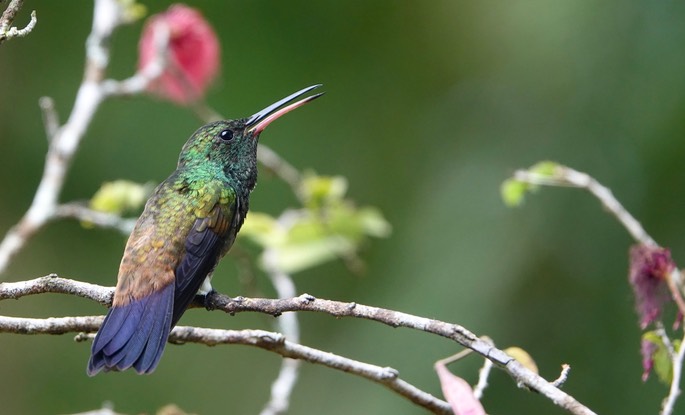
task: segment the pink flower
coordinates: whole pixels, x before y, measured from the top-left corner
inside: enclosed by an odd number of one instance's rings
[[[630,251],[630,263],[629,280],[635,294],[637,311],[640,317],[640,324],[643,329],[659,317],[665,304],[672,300],[666,282],[669,275],[675,268],[675,264],[671,258],[670,251],[665,248],[642,245],[634,245]]]
[[[167,11],[151,16],[146,23],[139,44],[139,71],[158,58],[157,44],[155,36],[161,32],[168,31],[169,39],[167,51],[167,64],[162,75],[148,87],[149,91],[163,98],[179,104],[188,104],[203,97],[208,87],[218,73],[220,65],[220,51],[219,42],[213,29],[197,10],[181,4],[174,4]],[[166,26],[160,29],[160,25]]]

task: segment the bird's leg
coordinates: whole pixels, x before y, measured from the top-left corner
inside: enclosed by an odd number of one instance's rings
[[[197,293],[197,296],[202,296],[203,298],[202,302],[205,308],[210,312],[213,308],[211,305],[209,300],[212,294],[213,294],[217,291],[212,288],[211,281],[212,274],[209,274],[205,279],[202,284]]]

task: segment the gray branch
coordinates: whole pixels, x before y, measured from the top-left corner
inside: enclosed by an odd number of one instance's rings
[[[12,0],[0,18],[0,44],[9,39],[19,37],[23,37],[29,34],[34,28],[37,22],[37,19],[35,10],[31,12],[31,18],[28,24],[22,29],[11,26],[17,14],[23,5],[23,0]]]
[[[198,343],[213,346],[225,344],[236,344],[252,346],[274,352],[286,358],[301,360],[350,373],[383,385],[409,400],[436,414],[452,414],[449,404],[421,390],[399,378],[399,372],[393,368],[377,366],[354,360],[288,341],[282,334],[259,330],[227,330],[182,326],[178,326],[169,335],[169,342],[177,344]],[[76,337],[77,341],[88,340],[94,336],[84,332],[92,333],[98,330],[104,317],[98,316],[70,317],[39,319],[0,316],[0,333],[35,334],[56,334],[79,333]]]
[[[528,369],[504,352],[478,337],[462,326],[392,310],[358,304],[321,299],[305,294],[297,297],[282,299],[248,298],[241,297],[233,298],[217,293],[211,293],[206,301],[210,308],[222,310],[232,315],[241,312],[257,312],[277,316],[286,312],[307,311],[323,313],[338,317],[349,317],[366,319],[378,322],[394,327],[404,327],[437,335],[451,340],[470,349],[488,359],[511,376],[519,386],[538,392],[569,412],[578,415],[590,415],[594,412],[543,378]],[[71,294],[109,304],[114,289],[57,277],[53,274],[48,276],[27,281],[7,283],[0,283],[0,300],[38,294],[46,292]],[[271,346],[284,356],[319,363],[317,354],[307,358],[288,354],[294,352],[287,346]],[[400,394],[408,385],[403,382],[382,383]],[[331,357],[330,366],[343,370],[340,362]],[[98,326],[94,326],[69,331],[95,331]],[[419,398],[402,395],[416,403]],[[197,301],[196,307],[204,305],[205,301]]]

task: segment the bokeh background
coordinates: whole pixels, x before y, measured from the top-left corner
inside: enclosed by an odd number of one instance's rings
[[[671,248],[676,261],[683,261],[685,120],[685,6],[682,2],[606,1],[444,1],[422,2],[378,0],[337,2],[224,1],[198,4],[221,38],[224,71],[207,100],[224,115],[245,116],[301,87],[322,82],[327,96],[271,126],[261,139],[299,168],[348,177],[351,197],[359,204],[378,206],[394,227],[390,238],[370,242],[362,254],[367,271],[356,276],[338,261],[296,275],[297,289],[320,297],[364,303],[458,323],[493,338],[499,346],[519,345],[532,353],[544,377],[555,379],[563,362],[573,366],[566,390],[599,413],[656,413],[667,389],[654,379],[642,384],[637,321],[626,277],[630,236],[588,195],[577,190],[546,189],[527,199],[523,208],[505,208],[499,196],[499,184],[516,169],[548,158],[590,173],[607,185],[660,243]],[[119,373],[88,378],[84,372],[90,344],[72,342],[73,336],[0,335],[0,412],[10,414],[72,413],[97,408],[106,400],[123,413],[152,412],[170,402],[197,414],[255,414],[266,401],[281,358],[264,351],[241,346],[170,346],[153,376]],[[5,232],[28,208],[41,174],[46,145],[37,99],[45,94],[54,98],[63,121],[68,116],[82,75],[85,39],[91,27],[91,2],[28,2],[16,22],[21,25],[36,8],[39,21],[33,34],[0,45],[0,231]],[[147,97],[108,100],[97,113],[70,172],[61,200],[88,199],[104,181],[123,178],[141,182],[163,180],[174,168],[181,145],[201,123],[188,110]],[[445,339],[365,321],[334,319],[326,315],[300,314],[304,344],[372,363],[397,368],[405,379],[437,396],[441,395],[432,363],[459,350]],[[101,284],[113,285],[125,239],[115,231],[85,229],[73,220],[50,224],[25,247],[2,278],[13,282],[52,273]],[[330,369],[304,364],[290,414],[425,413],[379,385]],[[483,401],[489,414],[564,413],[542,397],[519,389],[505,374],[495,370]],[[103,307],[70,296],[44,295],[0,303],[0,314],[37,317],[104,314]],[[125,78],[135,70],[137,41],[142,22],[118,30],[112,45],[111,77]],[[262,173],[251,208],[275,214],[297,203],[283,182]],[[192,309],[180,323],[225,328],[271,328],[270,318],[245,313],[234,317]],[[215,287],[229,294],[244,294],[233,260],[224,261],[215,274]],[[450,368],[472,382],[480,361],[475,356]],[[274,295],[265,276],[256,277],[261,295]],[[150,14],[166,9],[168,2],[147,2]]]

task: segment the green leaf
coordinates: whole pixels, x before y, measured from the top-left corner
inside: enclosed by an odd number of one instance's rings
[[[141,184],[125,180],[117,180],[110,182],[104,182],[91,199],[89,204],[90,208],[97,211],[121,215],[125,212],[132,212],[140,209],[144,204],[151,190],[150,184]]]
[[[530,186],[526,183],[510,178],[503,182],[500,189],[502,198],[505,204],[509,207],[516,207],[521,205],[524,201],[524,197]]]
[[[357,218],[363,229],[365,234],[375,237],[388,237],[392,231],[392,227],[388,221],[383,216],[379,209],[371,207],[362,208],[357,211]]]
[[[529,171],[531,173],[537,174],[542,176],[553,177],[557,174],[557,172],[561,165],[555,162],[551,161],[543,161],[537,163],[530,168]]]
[[[652,356],[654,363],[653,369],[660,381],[667,386],[671,384],[673,376],[673,369],[671,360],[667,349],[660,336],[655,331],[648,331],[643,334],[642,339],[644,341],[648,341],[656,346],[656,350]],[[680,345],[680,340],[674,340],[673,345],[676,354],[678,352]]]
[[[123,13],[123,17],[126,22],[131,23],[141,19],[147,14],[147,9],[145,5],[138,3],[134,0],[117,0],[121,7]]]
[[[341,237],[329,236],[324,238],[296,243],[285,244],[275,249],[275,266],[279,269],[287,273],[295,273],[321,264],[338,258],[354,251],[355,247],[348,239]]]
[[[307,172],[301,182],[300,192],[304,200],[305,206],[314,209],[318,209],[326,205],[334,204],[338,202],[342,201],[348,187],[347,180],[341,176],[319,176],[312,172]]]
[[[237,236],[247,238],[263,247],[267,247],[276,245],[284,239],[284,232],[279,228],[276,219],[267,214],[259,212],[249,212]]]
[[[347,180],[342,177],[317,176],[311,172],[306,174],[301,184],[300,193],[304,201],[304,208],[285,211],[278,220],[264,213],[250,212],[239,234],[239,238],[246,238],[266,249],[273,250],[274,260],[268,264],[277,267],[284,272],[293,273],[342,257],[347,258],[353,257],[368,237],[387,237],[391,231],[391,227],[378,209],[371,207],[359,208],[344,198],[347,188]]]

